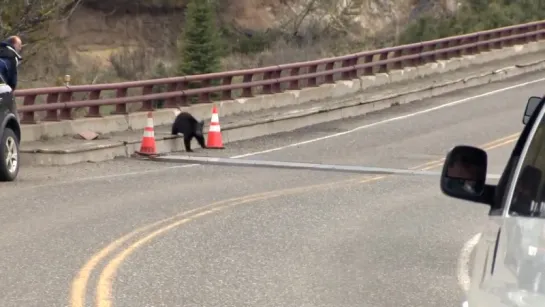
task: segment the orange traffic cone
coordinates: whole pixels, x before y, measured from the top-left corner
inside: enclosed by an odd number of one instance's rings
[[[152,112],[149,112],[148,115],[146,127],[144,129],[143,136],[140,149],[141,150],[136,153],[143,155],[157,155],[156,140],[155,142],[154,131],[154,126]]]
[[[207,139],[207,148],[216,149],[224,149],[221,132],[218,113],[216,106],[214,106],[212,111],[212,115]]]

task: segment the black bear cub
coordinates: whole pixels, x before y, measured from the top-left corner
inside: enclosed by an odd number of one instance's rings
[[[203,133],[204,124],[204,120],[199,121],[193,117],[190,113],[186,112],[182,112],[178,114],[173,123],[171,133],[173,135],[177,135],[180,133],[182,133],[184,137],[184,144],[186,152],[194,152],[191,148],[191,141],[194,136],[202,148],[206,148]]]

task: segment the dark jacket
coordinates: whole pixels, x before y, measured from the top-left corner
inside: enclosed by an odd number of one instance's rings
[[[0,76],[3,82],[10,86],[14,91],[17,86],[17,80],[18,74],[17,67],[22,59],[22,58],[11,45],[6,42],[0,42]]]

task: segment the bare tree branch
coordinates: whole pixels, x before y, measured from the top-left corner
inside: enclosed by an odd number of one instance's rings
[[[75,1],[73,0],[2,0],[0,3],[0,35],[4,37],[15,34],[24,36],[26,40],[32,41],[36,33],[43,29],[45,23],[56,18],[63,13],[66,6]]]

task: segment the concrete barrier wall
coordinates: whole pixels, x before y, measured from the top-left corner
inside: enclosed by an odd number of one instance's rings
[[[491,51],[469,56],[440,61],[416,67],[412,67],[371,76],[366,76],[348,81],[339,81],[333,84],[325,84],[318,87],[260,96],[217,102],[221,117],[241,114],[282,107],[306,104],[314,102],[322,102],[343,107],[350,107],[350,103],[359,105],[367,103],[371,105],[378,99],[385,99],[365,95],[383,88],[385,92],[394,85],[414,86],[416,92],[433,87],[441,78],[460,70],[496,62],[499,68],[505,67],[500,60],[520,57],[529,54],[536,54],[545,50],[545,42],[541,41]],[[146,123],[147,111],[125,115],[106,116],[102,118],[79,119],[59,122],[45,122],[37,124],[22,126],[23,142],[27,142],[72,135],[85,131],[93,131],[101,134],[131,130],[143,129]],[[165,125],[171,123],[178,109],[162,109],[154,112],[154,125]],[[206,103],[183,108],[198,117],[210,119],[211,106]],[[441,86],[435,89],[434,97],[441,90]],[[436,76],[438,78],[429,78],[425,83],[423,77]],[[448,90],[443,91],[452,91],[454,87],[450,86]],[[236,128],[225,127],[224,131]],[[412,101],[415,97],[404,100]],[[459,85],[460,88],[468,85]]]

